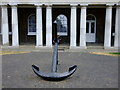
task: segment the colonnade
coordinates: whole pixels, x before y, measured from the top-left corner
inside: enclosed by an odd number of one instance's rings
[[[105,23],[105,27],[104,44],[104,48],[110,48],[111,46],[111,35],[112,17],[112,4],[106,4],[106,10]],[[36,47],[43,46],[43,38],[42,15],[42,4],[35,4],[36,8]],[[77,47],[76,43],[77,33],[76,27],[77,15],[77,8],[78,4],[72,4],[70,5],[71,7],[70,28],[70,47]],[[12,46],[19,46],[19,37],[18,30],[19,32],[18,23],[18,19],[17,4],[15,5],[11,5],[11,11],[12,17],[11,21],[12,29]],[[88,4],[80,4],[81,8],[80,19],[80,34],[79,39],[80,37],[79,47],[84,48],[86,48],[86,16],[87,8]],[[1,21],[2,29],[2,44],[4,45],[8,45],[9,47],[9,33],[8,16],[7,5],[2,5],[2,23]],[[48,4],[47,6],[46,4],[46,47],[52,47],[52,5]],[[120,14],[120,10],[118,6],[116,9],[116,17],[115,30],[115,34],[114,47],[120,47],[120,45],[118,41],[118,35],[120,35],[120,31],[118,32],[119,29],[118,28],[119,25],[118,24],[119,19],[118,17]]]

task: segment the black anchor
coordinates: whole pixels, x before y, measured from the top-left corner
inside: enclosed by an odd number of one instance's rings
[[[47,73],[40,71],[38,66],[34,65],[32,65],[32,70],[33,68],[34,73],[45,80],[54,81],[59,81],[65,79],[70,76],[76,71],[77,67],[76,65],[71,66],[67,72],[61,73],[57,73],[57,69],[58,59],[58,45],[59,39],[57,38],[55,38],[54,43],[55,43],[54,48],[54,53],[52,63],[52,69],[50,73]],[[55,25],[57,24],[55,23],[54,23]]]

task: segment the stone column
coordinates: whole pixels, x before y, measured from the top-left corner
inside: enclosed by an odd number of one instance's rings
[[[46,46],[48,47],[52,47],[52,9],[51,5],[47,5],[46,10]]]
[[[16,46],[14,47],[19,46],[19,41],[18,28],[18,18],[17,5],[11,5],[12,13],[12,46]]]
[[[38,47],[39,46],[43,46],[43,35],[42,22],[42,7],[41,6],[43,5],[36,5],[36,46]]]
[[[119,42],[120,38],[120,28],[119,30],[120,26],[120,16],[119,18],[120,14],[120,9],[119,5],[116,9],[116,17],[115,30],[115,34],[114,47],[116,48],[120,48],[120,40]]]
[[[1,20],[2,18],[1,22],[2,20],[1,24],[2,36],[2,44],[5,45],[9,45],[9,35],[8,22],[8,13],[7,6],[3,5],[5,6],[2,6],[2,15]]]
[[[111,32],[112,18],[112,5],[108,5],[106,9],[106,13],[105,26],[105,33],[104,38],[105,36],[104,41],[104,48],[106,49],[111,47]]]
[[[83,5],[81,5],[81,11],[80,24],[80,47],[82,48],[86,48],[86,14],[87,6],[86,8],[87,4]]]
[[[75,5],[71,5],[71,19],[70,32],[70,47],[76,47],[76,13],[77,15],[76,8],[77,4],[73,4]]]

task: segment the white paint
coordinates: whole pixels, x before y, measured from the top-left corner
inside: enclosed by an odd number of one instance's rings
[[[110,48],[111,46],[111,32],[112,18],[112,6],[108,6],[106,9],[106,14],[105,27],[105,34],[104,38],[105,36],[104,41],[104,48]]]
[[[36,18],[37,16],[36,21],[36,46],[43,46],[43,35],[42,22],[42,7],[38,6],[36,8]]]
[[[96,42],[96,21],[95,20],[87,20],[87,22],[89,25],[88,24],[89,32],[88,33],[86,32],[86,42]],[[92,25],[92,23],[94,23],[94,28],[92,28],[91,24]],[[92,31],[92,29],[94,29],[93,31],[94,31],[94,33],[90,31]],[[87,30],[86,31],[87,31]]]
[[[81,11],[80,24],[80,47],[86,48],[86,6],[82,6],[84,7],[81,7]]]
[[[28,16],[28,21],[27,19],[28,23],[28,30],[27,35],[36,35],[36,32],[33,32],[29,30],[32,28],[37,28],[35,26],[31,26],[30,23],[31,20],[32,23],[32,25],[37,23],[34,22],[33,24],[32,20],[33,22],[35,18],[33,18],[30,20],[31,16],[32,17],[37,17],[33,14],[32,14]],[[37,13],[37,10],[36,11]],[[37,22],[37,21],[36,20],[36,22]]]
[[[8,22],[8,13],[7,6],[2,6],[2,19],[1,17],[2,21],[2,24],[1,22],[2,29],[1,27],[2,31],[2,41],[3,45],[9,45],[9,35]]]
[[[47,6],[46,9],[46,46],[48,47],[52,47],[52,10],[51,6]]]
[[[120,16],[119,18],[120,14],[120,7],[117,7],[116,10],[116,17],[115,30],[115,34],[114,47],[116,48],[120,48],[120,40],[119,42],[120,38],[120,28],[119,30],[120,26]]]
[[[112,2],[110,3],[115,2],[119,2],[119,0],[8,0],[10,1],[6,0],[1,0],[1,2],[49,2],[47,3],[56,2],[79,2],[77,3],[82,2],[92,2],[90,3],[95,2],[100,2],[98,3],[103,2]]]
[[[11,7],[12,11],[12,46],[19,46],[19,42],[18,29],[18,17],[17,6],[13,6]]]
[[[71,9],[71,19],[70,32],[71,30],[70,35],[70,46],[72,47],[76,47],[76,6],[72,6]]]

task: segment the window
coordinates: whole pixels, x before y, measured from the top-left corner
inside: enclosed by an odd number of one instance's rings
[[[91,33],[95,33],[95,29],[94,31],[95,27],[95,22],[91,22]]]
[[[90,14],[88,14],[87,17],[87,24],[86,33],[96,33],[96,17],[94,15]]]
[[[67,36],[68,32],[67,21],[67,17],[64,15],[60,14],[56,19],[57,23],[57,35],[63,36]]]
[[[28,19],[28,35],[36,35],[36,19],[35,14],[34,16],[33,14],[29,16]]]
[[[95,20],[95,16],[91,14],[90,13],[87,17],[87,20]]]

